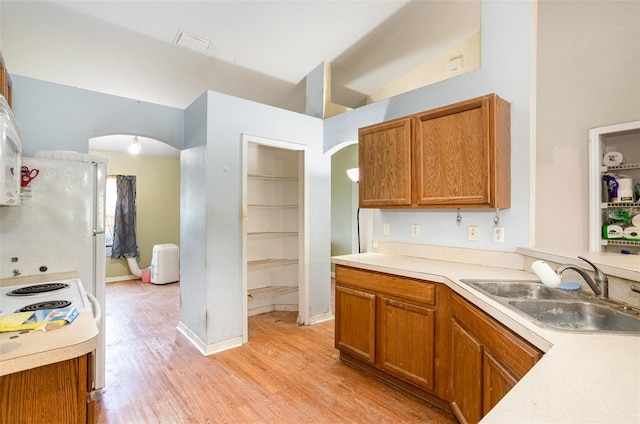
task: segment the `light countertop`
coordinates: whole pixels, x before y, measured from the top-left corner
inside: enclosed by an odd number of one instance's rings
[[[332,257],[332,263],[431,281],[444,284],[537,347],[545,352],[544,356],[496,406],[483,418],[482,423],[636,423],[640,423],[640,336],[598,333],[575,333],[541,327],[490,297],[462,282],[462,279],[538,279],[534,274],[515,267],[499,267],[409,256],[385,253],[365,253]],[[607,264],[608,271],[613,267],[621,277],[640,280],[640,271],[632,258],[627,258],[620,268],[602,257],[596,257],[598,265]],[[520,253],[544,259],[546,254],[555,259],[563,259],[562,253],[551,251],[518,250]],[[487,263],[497,264],[499,260]]]
[[[72,323],[47,332],[32,330],[26,333],[16,332],[8,332],[0,333],[0,376],[38,367],[78,357],[94,350],[98,343],[98,330],[91,311],[82,311]],[[0,280],[0,285],[5,286],[49,281],[53,279],[70,278],[76,277],[78,274],[50,274],[46,276],[11,278]]]

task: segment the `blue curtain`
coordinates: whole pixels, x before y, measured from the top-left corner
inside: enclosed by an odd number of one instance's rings
[[[132,176],[116,175],[117,197],[114,224],[114,237],[111,257],[115,259],[140,256],[136,238],[136,176]]]

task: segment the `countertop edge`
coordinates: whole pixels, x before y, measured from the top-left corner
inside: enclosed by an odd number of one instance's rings
[[[2,340],[0,359],[0,376],[6,375],[75,358],[95,350],[98,344],[98,331],[91,311],[83,311],[70,325],[51,331],[56,332],[66,331],[67,335],[59,333],[55,336],[50,332],[42,332],[35,330],[19,336],[24,338],[28,337],[33,339],[28,342],[29,347],[17,352],[3,353],[11,340]],[[51,348],[41,348],[48,337],[55,337],[55,342],[50,342]],[[10,332],[3,335],[14,334],[18,332]]]

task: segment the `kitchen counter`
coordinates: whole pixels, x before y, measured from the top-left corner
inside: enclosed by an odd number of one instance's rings
[[[400,248],[393,246],[394,253],[366,253],[333,257],[332,262],[336,264],[431,281],[447,285],[451,289],[477,306],[544,352],[544,356],[496,406],[483,418],[482,423],[631,423],[640,423],[640,336],[567,332],[541,327],[480,291],[462,282],[462,279],[537,279],[536,275],[518,268],[517,254],[494,252],[497,260],[484,262],[495,264],[504,262],[499,257],[507,257],[508,267],[499,267],[437,259],[399,255]],[[640,282],[640,270],[634,266],[634,258],[625,258],[623,266],[619,267],[600,256],[595,262],[599,265],[607,263],[607,270],[615,269],[617,274]],[[560,261],[573,258],[554,251],[535,251],[530,249],[519,253],[543,259],[546,254]],[[456,255],[461,252],[451,249]],[[479,255],[493,255],[485,252]]]
[[[26,333],[16,332],[8,332],[0,333],[0,376],[59,362],[78,357],[94,350],[98,343],[98,330],[91,310],[86,310],[81,312],[72,323],[47,332],[32,330]],[[60,273],[37,276],[0,279],[0,286],[9,286],[23,284],[38,283],[60,279],[77,277],[77,273]]]

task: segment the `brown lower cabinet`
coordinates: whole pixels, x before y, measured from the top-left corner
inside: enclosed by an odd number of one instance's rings
[[[94,423],[94,405],[89,396],[93,386],[93,354],[89,353],[76,358],[6,375],[0,377],[0,423]]]
[[[476,423],[494,407],[499,401],[533,366],[542,357],[542,352],[531,345],[486,314],[456,294],[451,295],[452,316],[451,321],[452,334],[451,409],[461,423]]]
[[[541,352],[442,284],[336,265],[335,347],[339,349],[341,359],[417,396],[454,413],[461,423],[476,423],[494,406],[541,357]]]

